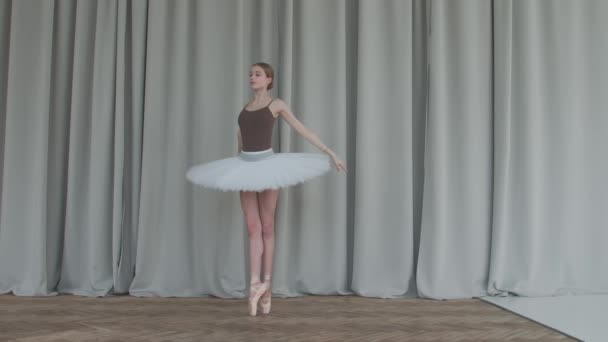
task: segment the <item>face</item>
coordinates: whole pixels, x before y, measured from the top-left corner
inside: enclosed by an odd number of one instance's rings
[[[249,74],[249,80],[250,88],[253,90],[263,89],[267,89],[267,85],[268,86],[272,80],[271,78],[267,77],[264,71],[261,67],[256,65],[256,66],[251,67]]]

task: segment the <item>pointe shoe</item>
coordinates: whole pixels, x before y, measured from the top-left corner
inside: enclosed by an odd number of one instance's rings
[[[271,302],[272,294],[270,286],[270,278],[265,278],[265,284],[267,281],[268,285],[267,290],[261,298],[259,302],[262,309],[262,313],[265,314],[269,314],[271,309]],[[266,294],[270,294],[266,297],[265,296]]]
[[[269,314],[271,309],[271,296],[268,297],[259,301],[261,302],[259,302],[262,309],[262,313],[265,314]]]
[[[249,314],[252,316],[256,316],[257,312],[257,305],[260,298],[265,293],[268,288],[268,283],[264,282],[265,283],[251,283],[249,293]]]

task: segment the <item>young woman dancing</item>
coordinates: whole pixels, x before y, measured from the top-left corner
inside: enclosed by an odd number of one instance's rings
[[[240,201],[248,231],[249,241],[250,284],[249,293],[249,314],[253,316],[257,314],[258,300],[264,314],[270,313],[271,303],[271,281],[274,251],[274,231],[275,213],[279,189],[298,184],[327,172],[330,168],[330,158],[338,173],[347,171],[344,162],[313,133],[298,120],[284,101],[269,96],[268,91],[273,87],[274,73],[273,69],[269,64],[260,62],[252,65],[249,74],[249,85],[255,97],[241,110],[238,119],[237,139],[238,143],[238,156],[218,160],[192,167],[188,170],[187,178],[194,183],[222,191],[239,191]],[[282,118],[295,130],[323,153],[274,153],[271,147],[272,132],[276,118]],[[264,268],[263,283],[260,278],[262,263]]]

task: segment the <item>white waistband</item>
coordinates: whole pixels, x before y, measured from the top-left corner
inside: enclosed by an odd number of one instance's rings
[[[262,154],[267,153],[273,150],[272,148],[268,148],[270,149],[259,151],[241,151],[241,153],[251,155]]]
[[[246,161],[256,161],[261,160],[265,158],[274,154],[272,148],[269,149],[261,151],[253,151],[249,152],[245,151],[241,151],[240,156],[240,158]]]

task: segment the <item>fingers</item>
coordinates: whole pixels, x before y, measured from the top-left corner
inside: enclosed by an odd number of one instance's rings
[[[339,174],[341,171],[345,173],[347,172],[347,169],[342,160],[339,159],[335,157],[333,157],[333,161],[335,165],[336,170]]]
[[[338,161],[335,163],[336,169],[337,173],[338,172],[342,171],[346,173],[347,171],[346,167],[345,166],[342,161]]]

